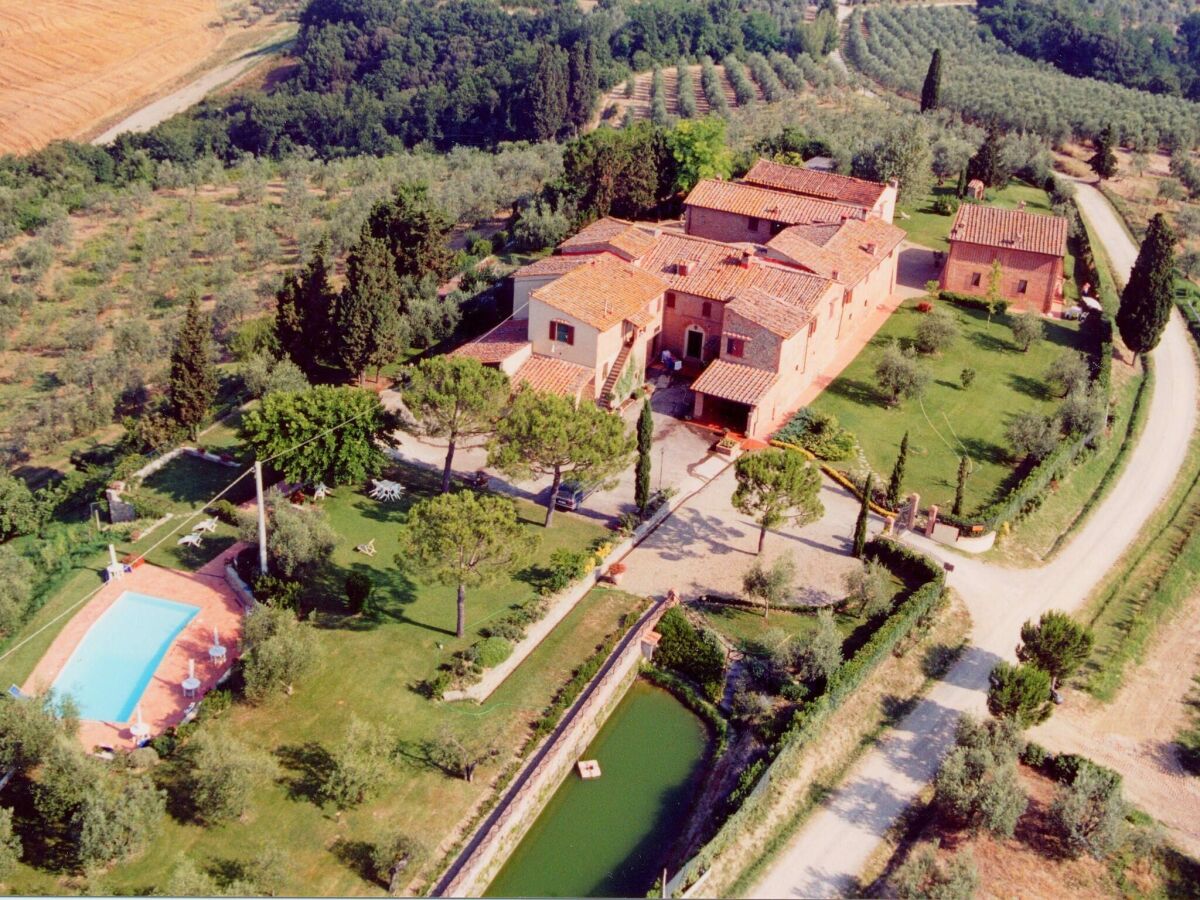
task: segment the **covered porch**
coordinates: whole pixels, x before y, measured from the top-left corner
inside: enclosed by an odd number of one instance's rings
[[[699,423],[714,426],[749,437],[760,437],[757,431],[770,426],[769,417],[760,416],[760,406],[778,381],[778,376],[772,371],[719,359],[713,361],[691,385],[694,393],[693,418]]]

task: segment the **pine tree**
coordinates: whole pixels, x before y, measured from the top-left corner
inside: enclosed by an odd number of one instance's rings
[[[960,459],[960,463],[958,469],[956,492],[954,502],[952,508],[952,514],[956,516],[961,515],[964,501],[965,488],[970,466],[968,457],[964,454]]]
[[[922,90],[920,109],[922,113],[937,109],[939,105],[941,80],[941,68],[942,60],[940,48],[934,48]]]
[[[903,437],[898,455],[891,474],[887,491],[887,503],[890,508],[897,509],[900,500],[909,444],[909,435],[906,430]]]
[[[1122,339],[1134,354],[1131,364],[1135,363],[1138,354],[1151,351],[1157,346],[1167,322],[1171,311],[1175,263],[1174,256],[1175,236],[1162,214],[1158,213],[1151,219],[1128,282],[1122,294],[1116,321]]]
[[[562,129],[567,117],[569,86],[569,68],[566,53],[560,48],[544,43],[539,46],[535,70],[530,85],[530,95],[528,101],[531,137],[539,142],[553,140]]]
[[[216,394],[217,381],[211,358],[211,326],[208,316],[201,312],[197,298],[193,296],[189,302],[184,322],[171,356],[169,386],[171,408],[174,418],[195,437],[199,425],[203,420]]]
[[[397,275],[401,278],[422,279],[429,276],[440,282],[452,269],[452,254],[448,246],[448,239],[453,223],[449,215],[433,201],[424,182],[415,181],[399,184],[390,198],[380,201],[373,207],[364,229],[371,237],[385,241],[392,254]]]
[[[1096,141],[1096,152],[1089,161],[1089,164],[1101,179],[1112,178],[1118,172],[1118,162],[1114,151],[1118,144],[1118,139],[1115,127],[1110,123],[1101,132]]]
[[[651,455],[653,436],[653,422],[649,398],[644,403],[639,418],[637,428],[637,442],[638,456],[636,466],[635,503],[640,513],[644,515],[649,504],[651,493]]]
[[[368,232],[351,251],[347,261],[347,283],[337,307],[336,326],[332,331],[337,343],[336,354],[341,365],[361,382],[366,370],[370,365],[378,369],[395,359],[407,344],[408,328],[398,311],[397,298],[400,292],[400,280],[395,271],[392,255],[385,242],[370,237]]]
[[[860,558],[864,556],[868,530],[870,507],[870,499],[873,486],[873,473],[868,473],[859,514],[856,522],[853,545],[854,556]]]
[[[329,282],[329,270],[326,262],[327,248],[323,242],[314,252],[308,264],[301,273],[292,275],[286,280],[277,295],[276,332],[281,348],[311,381],[321,370],[321,354],[330,347],[337,296]]]

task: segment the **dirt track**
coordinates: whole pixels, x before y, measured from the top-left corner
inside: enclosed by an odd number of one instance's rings
[[[212,25],[220,20],[219,0],[39,0],[32,2],[10,2],[0,6],[0,152],[33,150],[57,138],[78,136],[143,99],[159,94],[206,59],[221,43],[222,29]]]

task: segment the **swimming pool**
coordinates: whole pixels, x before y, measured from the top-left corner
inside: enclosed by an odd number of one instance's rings
[[[112,722],[127,722],[132,718],[135,707],[174,639],[197,614],[200,608],[126,590],[91,626],[54,681],[55,693],[72,696],[82,719]]]

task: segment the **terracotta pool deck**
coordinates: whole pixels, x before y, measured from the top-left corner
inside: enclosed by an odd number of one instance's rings
[[[21,687],[27,693],[38,693],[48,689],[91,626],[126,590],[200,607],[200,611],[172,643],[140,699],[141,715],[152,737],[179,723],[194,698],[184,696],[182,682],[188,677],[188,660],[196,660],[196,677],[202,682],[196,693],[197,699],[213,688],[239,655],[244,610],[224,576],[224,564],[245,545],[236,544],[192,573],[144,564],[107,585],[67,623]],[[127,723],[84,720],[80,726],[79,738],[89,752],[97,746],[131,749],[135,744]],[[219,631],[220,643],[228,649],[225,662],[211,663],[208,655],[214,625]]]

